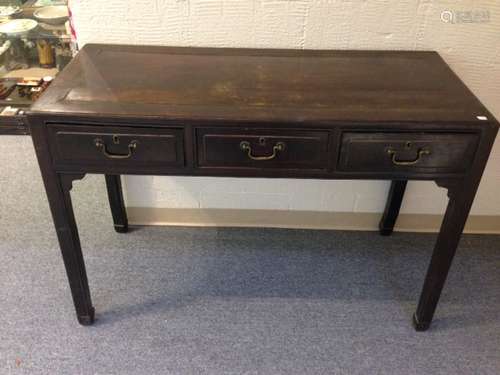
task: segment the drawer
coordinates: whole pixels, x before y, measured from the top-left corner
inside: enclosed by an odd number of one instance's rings
[[[55,125],[48,125],[49,139],[55,165],[66,164],[88,166],[121,166],[119,165],[150,167],[160,167],[164,166],[177,167],[184,166],[183,129],[138,128],[130,127],[110,127],[71,125]]]
[[[423,173],[464,173],[470,165],[475,153],[478,142],[478,135],[473,133],[468,134],[460,133],[419,133],[389,132],[385,133],[375,132],[344,132],[342,136],[340,157],[338,169],[342,171],[365,172],[386,172],[413,171]]]
[[[203,167],[259,168],[308,169],[328,169],[329,154],[328,145],[329,131],[313,130],[281,129],[253,129],[239,128],[235,129],[221,128],[197,128],[197,133],[198,166]]]

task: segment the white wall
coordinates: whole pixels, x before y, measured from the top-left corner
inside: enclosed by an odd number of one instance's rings
[[[266,47],[325,49],[425,49],[438,50],[450,65],[493,113],[500,119],[500,2],[494,1],[370,0],[289,0],[139,0],[131,1],[109,0],[79,0],[71,2],[78,40],[81,45],[90,42],[195,46]],[[126,177],[126,200],[129,206],[234,208],[376,212],[382,210],[388,187],[387,182],[375,182],[233,179],[163,177]],[[497,142],[473,208],[473,214],[500,215],[500,138]],[[415,213],[442,213],[446,204],[445,191],[436,187],[433,183],[415,182],[410,184],[402,212]],[[489,11],[489,22],[473,23],[446,23],[441,19],[442,11],[469,12],[479,17],[479,11]],[[462,13],[462,21],[469,16]]]

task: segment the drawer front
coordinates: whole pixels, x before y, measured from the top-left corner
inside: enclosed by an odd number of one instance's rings
[[[183,129],[138,128],[128,127],[108,127],[69,125],[48,125],[49,134],[52,153],[55,164],[66,164],[88,166],[117,166],[121,165],[151,167],[184,167]]]
[[[252,129],[240,128],[236,129],[218,128],[197,128],[197,137],[198,165],[202,167],[254,168],[311,169],[328,169],[329,154],[328,145],[328,131],[315,130],[277,129]]]
[[[342,171],[365,172],[406,172],[410,171],[424,173],[449,173],[464,174],[472,162],[478,142],[478,134],[448,133],[414,133],[344,132],[342,136],[341,149],[338,169]]]

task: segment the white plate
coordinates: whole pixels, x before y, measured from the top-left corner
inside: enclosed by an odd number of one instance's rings
[[[30,19],[16,19],[0,24],[0,33],[6,34],[12,36],[17,36],[26,34],[30,31],[37,27],[38,23],[37,21]]]
[[[69,14],[67,6],[46,6],[48,7],[43,7],[39,9],[34,12],[34,17],[38,19],[41,22],[52,24],[63,24],[68,18]]]
[[[0,6],[0,18],[6,18],[19,13],[21,12],[21,9],[17,6]]]

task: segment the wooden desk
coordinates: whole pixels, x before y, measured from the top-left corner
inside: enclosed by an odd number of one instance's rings
[[[398,214],[407,180],[432,180],[448,190],[449,202],[413,321],[416,330],[426,330],[430,324],[466,220],[498,129],[498,123],[435,52],[247,50],[242,49],[212,49],[87,45],[57,78],[28,114],[30,128],[52,212],[79,322],[90,325],[95,318],[70,195],[72,181],[90,173],[106,174],[113,216],[118,230],[127,231],[126,217],[118,178],[122,174],[337,179],[364,179],[391,180],[392,184],[386,210],[381,221],[381,234],[390,234]]]

